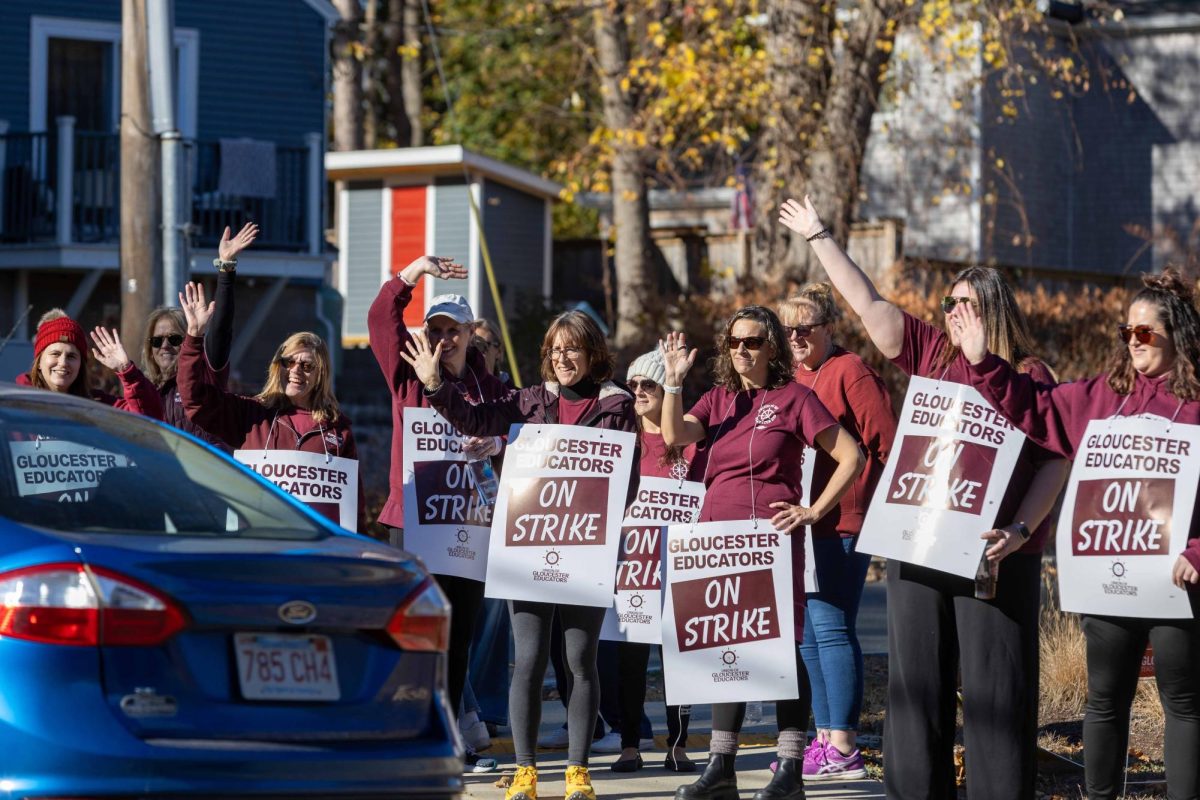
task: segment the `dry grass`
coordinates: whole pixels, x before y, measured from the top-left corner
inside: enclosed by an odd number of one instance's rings
[[[1087,691],[1086,650],[1085,641],[1077,616],[1059,611],[1053,607],[1043,607],[1040,626],[1040,687],[1039,724],[1074,719],[1082,716]]]

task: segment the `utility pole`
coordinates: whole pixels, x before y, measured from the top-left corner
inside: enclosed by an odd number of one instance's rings
[[[146,0],[122,0],[120,163],[121,167],[120,199],[121,338],[128,352],[136,359],[146,319],[160,299],[159,277],[161,273],[161,225],[158,159],[159,142],[153,132],[148,81]]]
[[[173,47],[174,29],[173,0],[143,0],[147,3],[148,29],[148,60],[150,79],[150,102],[154,133],[160,136],[160,150],[162,237],[162,277],[160,284],[163,305],[175,306],[189,275],[186,261],[182,193],[183,140],[176,121],[175,77]]]

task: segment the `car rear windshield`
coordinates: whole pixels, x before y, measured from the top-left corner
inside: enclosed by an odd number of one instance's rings
[[[134,415],[86,405],[18,399],[0,400],[0,517],[16,522],[62,532],[228,537],[314,540],[330,534],[271,487],[251,475],[245,469],[170,429]]]

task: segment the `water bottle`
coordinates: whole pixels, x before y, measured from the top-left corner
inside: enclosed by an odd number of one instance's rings
[[[468,467],[472,480],[482,504],[489,507],[494,507],[498,493],[498,479],[495,473],[490,456],[485,458],[468,462]]]
[[[990,561],[987,557],[986,548],[980,560],[975,577],[975,598],[983,600],[991,600],[995,598],[999,564],[998,562]]]
[[[744,725],[756,725],[761,723],[763,718],[763,705],[761,701],[751,701],[746,704],[746,711],[744,719]]]

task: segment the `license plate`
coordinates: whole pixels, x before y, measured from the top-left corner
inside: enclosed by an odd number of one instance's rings
[[[246,633],[236,633],[235,639],[240,687],[244,698],[250,700],[303,701],[337,701],[340,697],[335,656],[331,640],[322,635]]]

